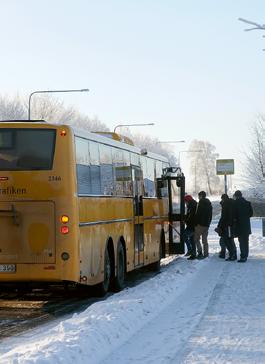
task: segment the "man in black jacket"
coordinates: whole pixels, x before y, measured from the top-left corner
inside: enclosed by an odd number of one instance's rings
[[[237,190],[234,194],[235,199],[234,204],[234,208],[235,212],[234,214],[235,234],[238,238],[239,243],[240,247],[240,258],[237,262],[246,262],[248,257],[249,249],[249,236],[251,233],[250,219],[253,215],[253,210],[250,202],[244,199],[242,195],[241,191]]]
[[[232,261],[237,259],[236,247],[233,236],[234,209],[234,202],[231,198],[230,199],[226,193],[221,196],[221,201],[220,203],[222,208],[221,212],[221,216],[216,230],[219,234],[220,238],[221,251],[219,255],[220,258],[225,258],[226,247],[229,253],[229,257],[225,260]]]
[[[208,249],[208,241],[207,239],[208,235],[208,231],[212,218],[212,207],[211,203],[207,197],[206,199],[206,195],[205,191],[201,191],[198,195],[199,199],[195,216],[195,231],[194,238],[198,253],[197,258],[200,259],[204,257],[208,257],[209,254]],[[202,252],[202,247],[200,241],[200,237],[202,237],[203,250]]]
[[[186,195],[184,198],[186,204],[187,210],[185,218],[186,227],[184,233],[184,239],[187,246],[188,251],[186,255],[187,256],[189,256],[189,260],[195,259],[196,257],[196,248],[194,240],[195,219],[195,215],[197,206],[197,202],[193,199],[191,195]]]

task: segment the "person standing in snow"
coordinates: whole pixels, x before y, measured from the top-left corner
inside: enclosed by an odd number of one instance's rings
[[[220,237],[220,241],[221,251],[219,254],[219,258],[225,258],[225,253],[227,248],[229,253],[229,257],[225,260],[232,261],[237,259],[236,247],[233,236],[234,209],[234,203],[233,199],[229,198],[227,194],[223,194],[221,197],[221,201],[220,203],[222,208],[221,212],[221,216],[216,230]]]
[[[201,259],[209,256],[208,238],[207,240],[209,227],[212,219],[212,205],[210,201],[206,196],[205,191],[200,191],[198,195],[199,201],[197,205],[195,217],[195,229],[194,238],[198,254],[196,258]],[[203,250],[200,241],[200,236],[202,238]]]
[[[249,251],[249,236],[251,233],[250,217],[254,216],[253,215],[253,210],[250,202],[243,198],[241,191],[237,190],[234,194],[235,201],[234,202],[234,221],[235,229],[234,227],[235,235],[238,239],[240,247],[240,258],[237,262],[246,262],[248,257]]]
[[[185,256],[189,256],[189,260],[195,259],[196,257],[196,248],[194,240],[195,219],[195,215],[197,206],[197,202],[193,199],[191,195],[186,195],[184,198],[186,204],[187,210],[187,212],[185,218],[186,227],[184,231],[184,240],[186,244],[188,250]]]

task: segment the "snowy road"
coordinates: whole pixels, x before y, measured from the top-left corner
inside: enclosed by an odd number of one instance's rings
[[[247,263],[226,262],[217,258],[218,238],[212,232],[210,238],[210,258],[202,261],[188,261],[184,258],[169,258],[164,260],[164,266],[161,273],[136,287],[130,288],[110,297],[104,301],[96,303],[83,312],[58,324],[48,325],[15,338],[4,340],[0,346],[0,363],[65,363],[99,363],[103,364],[156,363],[265,363],[265,292],[264,288],[265,266],[265,240],[261,239],[261,221],[253,220],[253,234],[251,238],[250,258]]]

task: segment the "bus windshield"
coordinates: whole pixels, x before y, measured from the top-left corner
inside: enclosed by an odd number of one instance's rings
[[[55,146],[56,130],[54,129],[44,129],[0,128],[0,171],[16,171],[39,170],[51,170],[53,165],[53,159]]]

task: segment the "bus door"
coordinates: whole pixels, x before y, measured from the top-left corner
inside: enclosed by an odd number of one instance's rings
[[[141,168],[137,166],[132,166],[132,175],[133,187],[134,209],[134,263],[135,267],[140,266],[144,264],[144,234],[143,211],[143,180]]]

